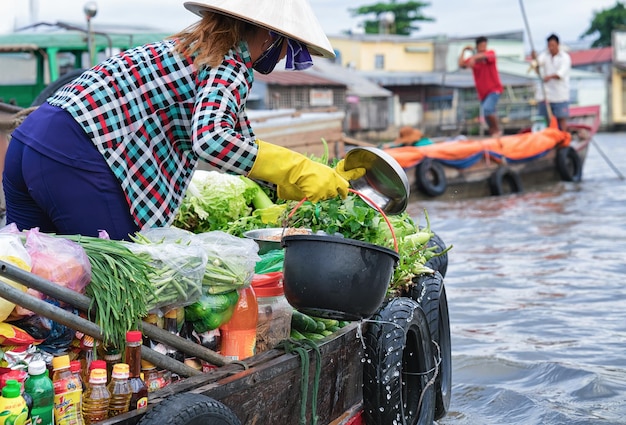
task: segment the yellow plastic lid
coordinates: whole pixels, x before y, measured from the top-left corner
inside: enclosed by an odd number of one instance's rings
[[[90,384],[106,384],[107,380],[107,373],[105,369],[93,369],[90,374],[89,381]]]
[[[61,356],[53,357],[52,362],[53,370],[68,368],[70,367],[70,360],[69,355],[63,355]]]
[[[130,377],[129,376],[129,365],[124,363],[118,363],[113,366],[112,374],[112,378],[122,379]]]
[[[156,366],[150,362],[144,359],[142,359],[141,362],[141,368],[144,369],[151,369],[156,368]]]

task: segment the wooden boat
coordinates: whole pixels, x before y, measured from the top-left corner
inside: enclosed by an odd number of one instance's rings
[[[385,150],[397,160],[405,170],[411,183],[411,199],[435,199],[450,200],[516,193],[537,188],[560,181],[580,181],[588,147],[599,126],[599,106],[571,108],[567,132],[551,127],[534,131],[528,129],[518,134],[496,138],[470,139],[438,142],[428,146],[391,148]]]
[[[387,299],[374,315],[362,321],[355,321],[319,341],[291,345],[262,352],[241,361],[224,363],[205,373],[193,370],[191,375],[182,363],[142,346],[142,357],[160,367],[167,368],[172,361],[185,379],[150,394],[147,411],[133,411],[99,422],[104,425],[158,425],[163,424],[188,425],[201,423],[209,425],[270,424],[370,425],[404,420],[417,425],[429,425],[447,413],[451,392],[451,345],[447,301],[443,281],[447,267],[447,253],[426,262],[437,273],[420,275],[411,287]],[[26,294],[0,279],[0,296],[46,317],[99,339],[102,332],[94,323]],[[92,303],[89,298],[0,260],[0,275],[86,311]],[[141,326],[144,333],[152,339],[175,346],[187,353],[197,352],[199,346],[172,334],[144,322]],[[446,247],[436,234],[428,244],[440,252]],[[181,339],[194,346],[191,352],[180,343]]]

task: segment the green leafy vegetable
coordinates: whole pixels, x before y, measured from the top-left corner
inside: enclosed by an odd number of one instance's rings
[[[226,230],[231,222],[248,215],[252,209],[249,205],[257,195],[258,187],[249,184],[243,180],[245,177],[229,175],[215,171],[196,170],[173,224],[174,226],[197,233],[215,230]]]

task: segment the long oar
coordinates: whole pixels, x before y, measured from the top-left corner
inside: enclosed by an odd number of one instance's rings
[[[593,137],[592,136],[591,141],[594,146],[598,151],[602,157],[612,170],[616,173],[620,180],[624,180],[625,178],[624,176],[619,170],[612,162],[609,158],[603,151]]]
[[[534,66],[535,70],[539,78],[540,84],[541,89],[545,104],[549,120],[549,124],[552,122],[553,114],[548,100],[546,94],[545,85],[540,71],[539,66]],[[519,0],[520,7],[528,36],[532,52],[535,52],[534,46],[529,24],[527,18],[524,7],[523,0]]]

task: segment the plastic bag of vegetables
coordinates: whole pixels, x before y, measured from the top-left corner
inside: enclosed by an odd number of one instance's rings
[[[24,247],[22,243],[19,235],[6,233],[0,233],[0,260],[4,261],[27,271],[31,271],[31,260],[30,256]],[[8,318],[15,306],[16,305],[0,297],[0,322]],[[0,280],[8,284],[25,292],[28,288],[7,278],[2,277]]]
[[[132,238],[135,243],[126,243],[127,247],[137,256],[144,257],[151,267],[147,276],[154,288],[154,292],[147,295],[147,307],[151,311],[164,307],[171,308],[189,305],[199,299],[202,294],[202,282],[207,260],[207,255],[199,245],[182,244],[164,241],[160,242],[153,242],[137,233]]]
[[[220,294],[249,286],[255,272],[255,265],[260,259],[258,252],[258,246],[253,239],[236,237],[221,231],[201,233],[195,235],[192,243],[203,247],[208,257],[205,271],[202,282],[203,290],[211,294]]]

